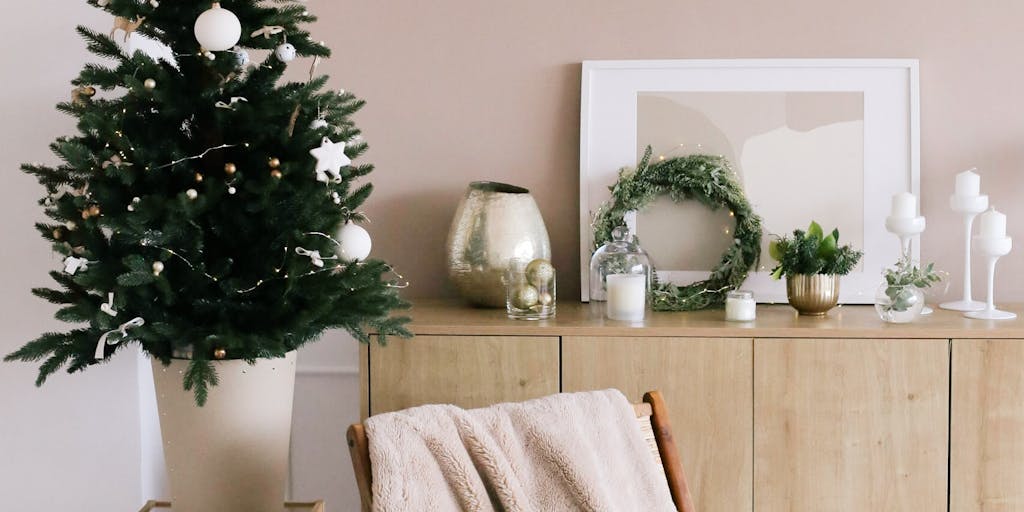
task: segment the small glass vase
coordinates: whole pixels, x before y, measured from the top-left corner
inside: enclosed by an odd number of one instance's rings
[[[913,285],[905,285],[891,286],[884,282],[877,290],[875,298],[875,309],[882,320],[889,323],[910,323],[920,315],[925,303],[924,293],[921,289]]]
[[[556,272],[550,261],[543,259],[526,260],[522,259],[511,259],[505,277],[507,314],[509,318],[520,320],[542,320],[554,317],[556,313]]]

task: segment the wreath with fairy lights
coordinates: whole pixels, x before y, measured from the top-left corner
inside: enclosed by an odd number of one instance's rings
[[[677,157],[650,163],[652,151],[649,146],[636,169],[620,169],[618,182],[611,189],[611,198],[600,207],[594,222],[594,250],[611,240],[612,231],[617,227],[625,225],[624,217],[627,212],[643,209],[660,196],[667,195],[674,201],[696,200],[713,210],[727,207],[735,219],[734,242],[724,253],[708,279],[683,286],[658,281],[655,272],[651,292],[652,308],[656,311],[694,311],[723,305],[727,292],[737,288],[743,283],[760,258],[762,234],[762,220],[753,210],[727,159],[721,156],[693,155]]]

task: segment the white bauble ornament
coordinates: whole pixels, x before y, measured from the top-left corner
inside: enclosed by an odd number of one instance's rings
[[[345,261],[362,261],[369,255],[372,247],[372,242],[369,233],[363,228],[351,222],[347,222],[338,232],[338,240],[340,244],[340,250],[338,256]]]
[[[214,2],[209,10],[202,13],[195,22],[194,29],[195,35],[202,48],[208,51],[225,51],[231,49],[239,42],[242,32],[240,21],[235,14],[228,10],[220,7],[219,2]]]
[[[289,43],[283,43],[276,48],[275,53],[276,57],[283,62],[289,62],[293,61],[296,57],[297,51],[295,47]]]
[[[233,51],[236,57],[236,63],[238,67],[243,68],[250,63],[250,55],[246,50],[236,46]]]
[[[327,121],[323,119],[316,119],[310,124],[310,129],[316,130],[328,127],[329,125]]]

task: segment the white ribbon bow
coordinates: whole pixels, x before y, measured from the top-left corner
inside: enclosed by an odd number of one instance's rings
[[[234,104],[241,102],[248,102],[247,98],[243,97],[230,97],[230,103],[226,103],[222,101],[215,102],[215,105],[217,108],[234,110]]]
[[[281,26],[265,26],[253,32],[252,32],[250,37],[255,38],[262,35],[267,39],[272,35],[276,35],[285,31],[285,27]]]
[[[117,317],[118,313],[114,308],[114,293],[109,291],[108,296],[108,302],[101,304],[100,309],[102,312],[112,317]]]
[[[310,258],[313,265],[319,268],[323,268],[325,264],[323,260],[332,260],[337,259],[337,256],[327,257],[321,256],[318,250],[311,251],[301,247],[296,247],[296,253],[301,256],[306,256]]]
[[[137,317],[121,325],[116,329],[107,332],[102,335],[98,342],[94,356],[96,360],[100,360],[104,358],[106,345],[115,345],[123,341],[128,338],[128,329],[144,326],[145,322],[142,317]],[[117,339],[109,339],[114,334],[120,335]]]

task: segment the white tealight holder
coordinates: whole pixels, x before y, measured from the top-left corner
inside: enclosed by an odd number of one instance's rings
[[[994,302],[994,278],[996,262],[999,258],[1008,254],[1012,248],[1012,239],[1008,237],[994,237],[976,236],[973,241],[977,244],[978,251],[988,257],[987,272],[988,281],[987,302],[984,309],[977,311],[966,312],[964,316],[974,319],[997,320],[1008,320],[1018,317],[1014,313],[996,309]]]
[[[950,197],[950,206],[953,211],[962,214],[964,227],[964,262],[963,295],[962,300],[943,303],[938,306],[942,309],[965,312],[980,311],[986,308],[986,304],[982,302],[973,300],[971,286],[971,257],[972,229],[974,220],[977,215],[988,209],[989,199],[987,195],[961,195],[955,194]]]
[[[911,244],[914,237],[918,236],[925,231],[926,225],[926,220],[924,216],[910,217],[897,217],[891,216],[886,218],[886,229],[891,233],[897,235],[900,241],[900,258],[906,257],[909,258],[911,251]],[[925,305],[920,312],[921,315],[928,315],[933,313],[933,309]]]

